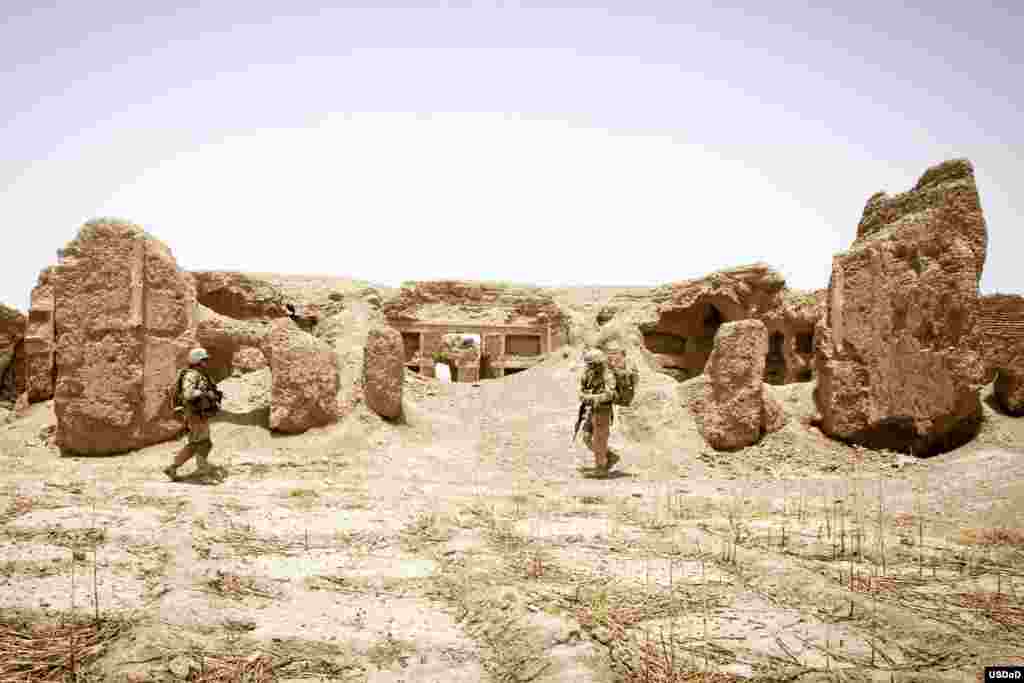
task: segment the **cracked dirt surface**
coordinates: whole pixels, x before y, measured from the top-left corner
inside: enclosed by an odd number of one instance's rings
[[[169,482],[160,472],[181,442],[105,458],[63,458],[49,443],[53,403],[40,403],[0,431],[0,611],[34,621],[68,615],[122,617],[132,625],[86,666],[87,680],[136,681],[209,680],[215,664],[247,662],[265,673],[244,680],[433,681],[849,680],[974,681],[984,664],[1013,663],[1024,653],[1024,424],[986,408],[986,426],[973,444],[921,462],[828,441],[799,419],[810,412],[810,384],[775,387],[791,418],[785,429],[738,453],[718,454],[705,448],[680,398],[687,388],[666,377],[644,386],[634,408],[618,411],[611,444],[624,455],[614,477],[594,480],[579,470],[590,454],[571,440],[580,359],[574,350],[506,379],[448,385],[406,375],[404,419],[390,424],[359,408],[337,426],[281,437],[265,430],[266,375],[256,373],[223,381],[227,410],[212,424],[216,476]],[[677,678],[656,677],[671,655]]]

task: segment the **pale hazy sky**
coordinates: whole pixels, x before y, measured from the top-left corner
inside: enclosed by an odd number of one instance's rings
[[[477,2],[396,3],[91,1],[0,0],[0,225],[0,301],[24,309],[37,276],[87,218],[106,215],[130,218],[170,245],[181,267],[346,275],[387,284],[441,277],[561,284],[646,285],[698,276],[719,268],[763,259],[782,271],[793,288],[825,287],[833,253],[849,246],[866,199],[877,190],[907,191],[926,167],[955,156],[973,160],[990,236],[982,291],[1024,292],[1019,262],[1024,245],[1024,88],[1024,21],[1012,2],[835,2],[833,7],[779,1],[738,3],[625,0],[607,3]]]

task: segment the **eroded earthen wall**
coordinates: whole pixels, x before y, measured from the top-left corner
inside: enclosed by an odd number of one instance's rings
[[[912,190],[892,197],[879,192],[868,200],[852,247],[834,257],[828,299],[828,315],[816,328],[816,402],[822,417],[822,430],[833,437],[871,447],[926,454],[948,450],[968,441],[976,433],[981,414],[978,389],[984,373],[979,353],[971,346],[978,305],[978,290],[987,244],[986,227],[970,162],[956,159],[927,170]]]
[[[715,335],[722,324],[742,320],[759,320],[766,326],[771,340],[766,357],[765,382],[786,383],[810,380],[813,355],[806,342],[811,340],[800,335],[813,334],[814,325],[823,313],[823,292],[799,292],[787,289],[782,275],[765,264],[752,264],[710,274],[702,278],[665,285],[654,289],[647,295],[632,293],[615,297],[612,308],[621,311],[623,322],[636,324],[643,335],[644,346],[663,371],[683,380],[702,374],[713,348]]]
[[[181,427],[167,401],[166,388],[172,384],[179,368],[186,364],[189,349],[195,345],[194,326],[195,293],[192,280],[179,270],[167,247],[131,223],[98,221],[87,223],[60,254],[60,262],[53,274],[54,324],[59,333],[56,346],[57,379],[54,393],[58,446],[71,452],[93,454],[120,452],[169,439],[179,433]]]
[[[980,351],[985,368],[985,382],[996,381],[996,396],[1003,409],[1015,415],[1024,413],[1024,296],[996,294],[981,297],[975,324],[975,347]]]
[[[0,400],[12,402],[24,391],[23,342],[26,326],[26,318],[19,310],[0,304]]]
[[[55,355],[56,339],[54,304],[54,284],[53,279],[54,267],[45,269],[40,273],[36,287],[32,290],[25,346],[25,379],[29,402],[35,402],[48,400],[53,397],[56,377]]]

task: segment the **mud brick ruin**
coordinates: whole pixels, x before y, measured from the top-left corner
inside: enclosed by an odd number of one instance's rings
[[[209,349],[211,374],[217,382],[237,372],[269,368],[272,377],[269,428],[291,433],[330,423],[363,400],[385,418],[401,414],[403,368],[434,378],[438,362],[447,362],[457,383],[496,380],[532,367],[560,348],[615,329],[645,373],[708,383],[698,407],[708,440],[728,449],[743,447],[786,421],[752,373],[768,385],[814,382],[815,423],[826,436],[847,443],[924,455],[950,450],[974,437],[981,421],[980,388],[994,381],[993,400],[1005,415],[1024,415],[1024,296],[978,293],[989,241],[971,162],[952,159],[926,170],[912,189],[892,196],[879,192],[868,198],[851,247],[834,256],[829,286],[815,291],[790,290],[781,274],[765,263],[754,263],[648,289],[630,289],[606,301],[594,319],[557,303],[552,292],[538,287],[445,280],[407,283],[383,299],[371,287],[352,299],[340,292],[325,292],[322,301],[290,300],[266,278],[238,272],[180,270],[169,248],[131,223],[101,219],[87,223],[37,280],[27,315],[0,305],[0,400],[6,409],[54,399],[57,444],[71,452],[100,453],[128,450],[171,438],[180,430],[167,405],[165,389],[195,344]],[[736,381],[723,331],[743,321],[756,322],[757,339],[736,347],[760,355]],[[715,435],[730,432],[738,420],[749,426],[749,435],[736,443]],[[722,357],[717,375],[708,359]],[[463,343],[465,334],[479,337],[479,343]]]
[[[981,297],[975,327],[974,347],[980,350],[985,368],[985,382],[995,381],[995,395],[1002,409],[1013,415],[1024,415],[1024,296],[1016,295],[995,294]]]
[[[620,318],[637,326],[643,335],[643,345],[661,369],[680,380],[687,380],[703,373],[714,346],[715,336],[723,323],[752,319],[763,322],[768,332],[768,350],[765,360],[764,381],[773,385],[812,380],[813,375],[814,325],[824,312],[824,290],[809,292],[789,290],[782,275],[764,263],[758,263],[717,272],[698,279],[669,284],[653,289],[648,296],[623,295],[613,298],[612,307],[623,312]]]
[[[435,355],[443,350],[446,335],[479,335],[482,347],[478,352],[453,353],[453,381],[467,382],[504,377],[531,367],[565,343],[567,317],[550,296],[539,289],[454,281],[414,282],[403,288],[394,300],[384,305],[384,313],[388,323],[402,334],[407,368],[428,377],[435,376]]]

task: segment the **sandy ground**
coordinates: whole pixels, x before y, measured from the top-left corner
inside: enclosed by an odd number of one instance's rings
[[[91,656],[77,655],[84,681],[236,680],[427,681],[625,681],[714,680],[975,681],[984,665],[1024,661],[1024,422],[999,415],[986,401],[986,424],[975,442],[953,452],[922,461],[835,444],[804,423],[812,409],[809,384],[772,388],[790,416],[786,428],[754,447],[724,455],[706,448],[681,400],[687,388],[666,377],[644,387],[633,408],[618,411],[611,441],[623,458],[610,479],[591,478],[587,451],[571,442],[580,359],[571,351],[509,378],[449,386],[407,374],[404,419],[389,424],[358,406],[342,423],[294,437],[266,430],[268,377],[264,370],[221,383],[228,400],[212,427],[216,476],[170,482],[160,473],[182,441],[105,458],[61,457],[50,441],[55,420],[51,402],[33,405],[22,418],[0,428],[0,579],[1,647],[9,646],[19,623],[96,618],[122,625]],[[12,670],[11,659],[0,653],[0,673]],[[229,669],[250,677],[214,678]]]

